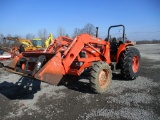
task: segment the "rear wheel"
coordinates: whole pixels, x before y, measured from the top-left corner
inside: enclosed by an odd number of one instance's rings
[[[139,68],[140,60],[140,54],[138,50],[138,49],[131,47],[129,48],[127,48],[124,52],[123,54],[122,52],[121,61],[121,73],[126,79],[131,80],[136,79],[136,77],[138,77]]]
[[[112,76],[111,68],[110,67],[107,63],[103,62],[96,62],[91,66],[89,74],[90,85],[92,90],[97,93],[105,93],[110,83]]]

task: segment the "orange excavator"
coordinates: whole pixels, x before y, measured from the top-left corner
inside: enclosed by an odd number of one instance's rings
[[[115,25],[109,27],[108,31],[108,35],[107,39],[103,40],[98,38],[98,27],[97,30],[97,35],[93,36],[88,34],[82,34],[77,36],[73,39],[68,37],[61,36],[54,40],[50,45],[45,51],[38,52],[34,51],[30,52],[23,52],[14,58],[12,62],[8,66],[4,66],[4,69],[8,71],[27,76],[35,78],[39,80],[47,82],[51,84],[57,85],[62,80],[63,76],[68,74],[73,75],[80,76],[83,72],[88,72],[88,81],[89,79],[91,89],[95,92],[100,93],[105,93],[107,89],[112,78],[112,71],[119,69],[121,70],[121,73],[124,78],[130,80],[135,79],[138,75],[139,68],[140,62],[140,55],[139,50],[133,47],[134,45],[130,42],[125,42],[125,29],[124,25]],[[121,27],[123,28],[123,35],[122,33],[123,41],[111,41],[110,37],[110,28]]]

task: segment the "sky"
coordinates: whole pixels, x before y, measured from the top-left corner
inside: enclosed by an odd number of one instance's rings
[[[121,24],[125,25],[127,38],[132,40],[155,39],[160,39],[160,0],[0,0],[0,34],[9,35],[7,34],[15,35],[19,35],[23,37],[27,34],[30,33],[38,37],[38,31],[42,29],[47,29],[48,33],[52,33],[56,38],[57,34],[57,30],[62,27],[71,38],[75,28],[82,28],[88,23],[92,23],[95,27],[99,27],[99,37],[103,38],[107,36],[107,31],[109,26],[114,25]],[[122,28],[118,28],[112,33],[120,33],[122,30]]]

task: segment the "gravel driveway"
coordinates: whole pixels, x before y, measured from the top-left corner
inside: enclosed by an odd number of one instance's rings
[[[94,94],[89,88],[85,77],[81,77],[79,81],[74,84],[71,84],[67,86],[56,86],[52,85],[25,77],[20,76],[15,74],[4,71],[0,68],[0,120],[30,120],[28,119],[37,120],[35,119],[42,120],[46,119],[49,120],[57,119],[62,120],[81,120],[83,119],[88,120],[121,119],[146,120],[160,120],[160,56],[160,44],[155,45],[135,45],[140,51],[142,57],[141,62],[139,77],[135,80],[131,81],[127,81],[122,78],[119,74],[113,76],[111,84],[109,89],[107,93],[102,95],[98,94]],[[5,65],[11,61],[7,60],[6,61],[2,61]]]

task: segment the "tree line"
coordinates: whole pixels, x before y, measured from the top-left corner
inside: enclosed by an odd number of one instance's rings
[[[160,40],[156,40],[155,39],[151,40],[141,40],[136,42],[136,44],[159,44],[160,42]]]
[[[73,32],[72,36],[70,36],[66,33],[65,29],[61,27],[57,29],[57,34],[58,38],[60,36],[66,36],[74,38],[76,36],[83,33],[87,33],[91,35],[96,35],[96,28],[93,24],[89,23],[87,24],[82,28],[75,28]],[[13,35],[9,34],[6,36],[5,36],[2,34],[0,34],[0,46],[6,47],[10,47],[16,44],[17,43],[12,42],[14,41],[10,41],[2,38],[6,37],[17,37],[21,38],[21,36],[20,35],[16,35],[12,36]],[[45,28],[43,29],[38,30],[38,34],[37,32],[38,38],[41,38],[43,42],[43,45],[45,41],[49,35],[48,31]],[[138,44],[153,44],[160,43],[160,40],[155,40],[156,39],[152,40],[142,40],[135,42]],[[33,40],[31,39],[35,38],[35,35],[31,33],[29,33],[22,39],[28,39]]]
[[[89,23],[87,24],[82,28],[75,28],[73,32],[73,34],[74,35],[70,36],[66,33],[65,29],[61,27],[59,29],[58,27],[57,33],[58,38],[60,36],[65,36],[74,38],[76,36],[83,33],[87,33],[93,35],[95,35],[96,29],[96,28],[93,24]],[[15,42],[4,39],[2,38],[7,37],[18,37],[24,39],[28,39],[33,40],[31,39],[35,38],[35,35],[31,33],[26,34],[26,36],[22,38],[21,35],[17,35],[11,36],[13,35],[9,34],[6,36],[4,36],[4,35],[0,33],[0,46],[6,47],[10,47],[16,44],[15,43]],[[43,28],[45,29],[41,29],[37,31],[39,32],[37,34],[38,38],[41,38],[44,45],[45,40],[48,38],[49,34],[50,33],[46,30],[48,29]]]

